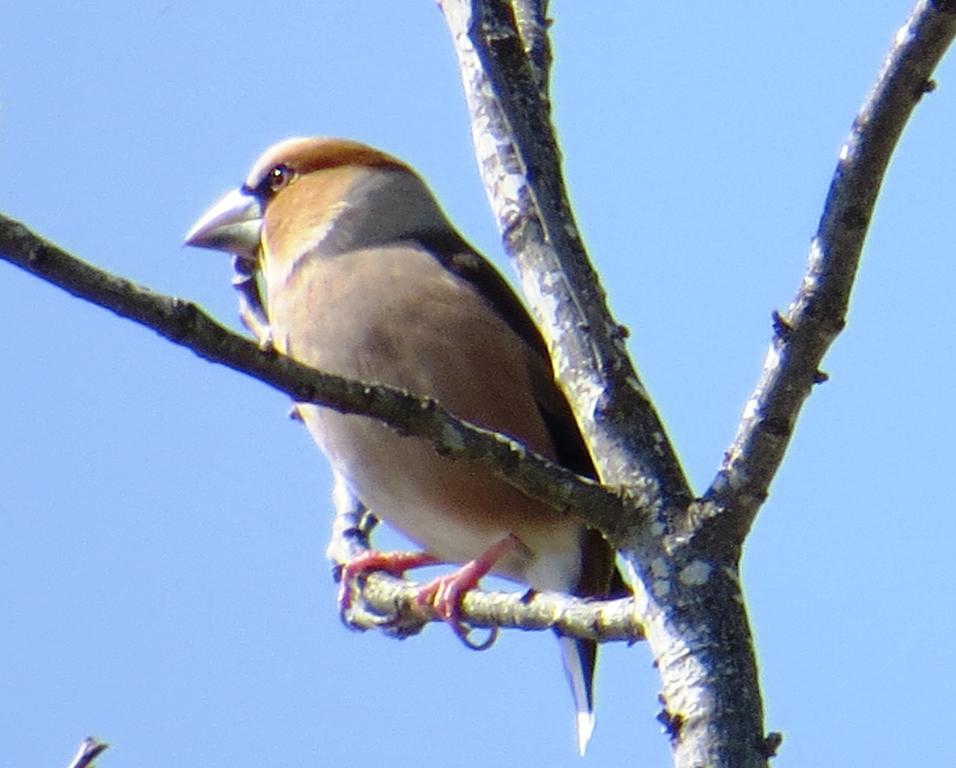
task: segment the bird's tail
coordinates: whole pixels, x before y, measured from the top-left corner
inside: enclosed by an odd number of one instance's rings
[[[564,667],[573,696],[576,712],[576,728],[579,753],[584,756],[593,731],[595,722],[593,702],[593,680],[597,648],[596,642],[560,636],[558,637]]]

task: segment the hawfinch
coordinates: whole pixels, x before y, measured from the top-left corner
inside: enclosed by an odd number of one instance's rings
[[[256,161],[241,188],[229,193],[204,214],[186,236],[186,244],[226,251],[262,272],[273,345],[281,352],[322,371],[372,383],[382,383],[434,398],[459,417],[512,437],[581,475],[596,476],[568,404],[555,382],[544,342],[529,316],[502,276],[462,238],[445,216],[428,187],[413,170],[394,157],[350,140],[295,137],[272,146]],[[376,420],[300,403],[296,409],[336,474],[365,506],[423,548],[423,558],[393,568],[440,561],[467,564],[467,568],[424,588],[423,595],[438,613],[460,629],[457,613],[460,595],[488,571],[528,585],[535,590],[554,590],[584,597],[604,597],[621,585],[611,548],[597,532],[529,498],[478,465],[444,459],[420,438],[401,436]],[[577,712],[578,746],[583,755],[594,724],[592,684],[597,648],[595,642],[558,637]]]

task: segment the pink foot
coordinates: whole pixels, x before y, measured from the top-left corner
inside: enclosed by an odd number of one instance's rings
[[[455,572],[438,578],[421,587],[416,597],[416,602],[420,607],[432,610],[437,616],[450,625],[457,636],[469,647],[480,650],[487,648],[493,643],[496,635],[494,631],[484,643],[476,644],[467,637],[472,629],[461,621],[461,604],[465,594],[477,586],[481,578],[487,574],[503,556],[521,544],[512,534],[495,544],[477,558],[465,564]]]
[[[413,568],[436,564],[443,561],[425,552],[382,552],[370,550],[354,558],[342,566],[338,599],[340,610],[343,614],[352,607],[352,586],[359,577],[375,571],[383,571],[395,577],[403,577],[406,571]]]

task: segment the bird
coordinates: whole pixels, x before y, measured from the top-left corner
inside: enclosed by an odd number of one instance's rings
[[[407,164],[389,154],[351,139],[307,137],[283,140],[262,152],[240,187],[228,193],[201,216],[186,235],[186,245],[223,251],[262,274],[271,345],[278,351],[316,369],[369,383],[390,385],[436,401],[460,418],[516,439],[538,453],[586,477],[596,478],[595,468],[570,407],[554,377],[545,341],[522,303],[500,272],[459,234],[422,178]],[[379,565],[400,573],[410,566],[436,562],[463,564],[460,570],[425,587],[420,596],[457,630],[460,598],[488,571],[539,591],[557,591],[587,598],[603,598],[624,592],[613,549],[599,532],[528,497],[477,463],[445,459],[421,438],[400,435],[375,419],[299,402],[295,408],[338,478],[372,512],[423,549],[419,559],[383,559],[357,564],[354,572]],[[583,756],[595,725],[593,687],[597,643],[558,635],[562,657],[575,705],[578,750]]]

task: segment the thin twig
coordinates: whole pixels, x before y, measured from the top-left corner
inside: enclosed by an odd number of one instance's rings
[[[290,396],[294,401],[321,404],[342,412],[366,415],[381,420],[401,434],[427,439],[437,452],[451,460],[470,460],[484,466],[521,491],[563,513],[575,515],[604,532],[613,542],[620,534],[619,524],[624,510],[634,510],[631,497],[602,486],[540,456],[514,440],[459,419],[431,399],[418,397],[395,387],[367,384],[317,371],[271,349],[265,349],[221,326],[194,304],[178,298],[164,296],[85,263],[31,232],[23,225],[0,214],[0,257],[78,297],[147,327],[209,361],[246,374]]]
[[[550,99],[549,88],[551,67],[553,58],[548,28],[550,24],[548,17],[548,0],[511,0],[519,34],[541,97],[545,103],[546,109],[550,112]]]
[[[526,630],[555,630],[563,634],[586,639],[634,642],[644,637],[634,609],[633,600],[594,601],[550,593],[539,593],[530,598],[522,593],[497,593],[474,589],[467,592],[462,605],[462,615],[469,627],[490,629],[511,628]],[[419,584],[380,573],[373,573],[344,588],[351,590],[351,599],[340,617],[347,627],[357,630],[379,630],[393,636],[403,638],[420,632],[428,622],[437,620],[436,616],[425,616],[417,602]],[[342,478],[336,476],[332,498],[336,511],[327,556],[333,563],[333,575],[338,582],[344,564],[370,549],[370,533],[377,521],[351,493]]]
[[[810,248],[808,266],[796,296],[785,313],[774,315],[774,332],[759,382],[747,403],[736,436],[727,451],[721,467],[704,498],[707,505],[713,507],[707,515],[709,535],[740,545],[749,529],[788,446],[798,414],[814,384],[827,379],[820,371],[822,358],[845,323],[847,308],[868,226],[887,165],[905,125],[920,99],[933,88],[930,76],[956,34],[956,3],[921,0],[896,36],[874,86],[855,119],[849,137],[842,148],[817,231]]]
[[[87,737],[80,745],[77,751],[67,768],[93,768],[95,759],[103,752],[107,749],[109,745],[92,737]]]
[[[635,615],[633,599],[597,601],[571,597],[557,593],[535,593],[530,596],[517,592],[497,592],[469,590],[462,601],[462,615],[468,625],[477,628],[512,628],[532,631],[555,630],[564,635],[604,642],[615,641],[636,642],[644,637]],[[350,627],[358,629],[375,629],[401,627],[395,634],[405,636],[418,630],[425,620],[416,602],[419,585],[378,573],[368,575],[362,593],[364,617],[347,621]]]

